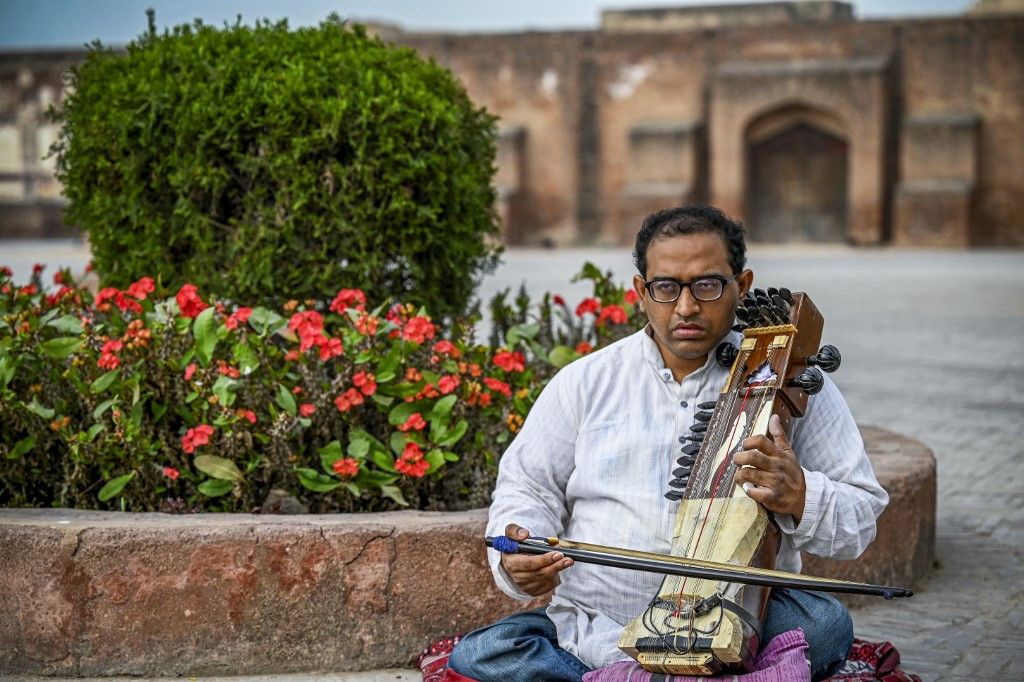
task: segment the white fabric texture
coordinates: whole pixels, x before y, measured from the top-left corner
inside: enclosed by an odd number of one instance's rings
[[[518,524],[537,536],[558,536],[577,541],[668,554],[678,504],[663,497],[681,449],[680,436],[688,434],[699,403],[716,401],[729,372],[718,365],[711,353],[704,367],[676,383],[646,329],[571,363],[555,375],[532,408],[520,433],[502,456],[488,524],[487,535],[503,535],[508,523]],[[823,390],[811,398],[805,416],[791,422],[790,439],[806,476],[806,505],[799,525],[789,516],[775,516],[782,531],[778,570],[800,571],[800,550],[822,557],[856,558],[875,537],[875,522],[889,498],[877,482],[853,416],[835,384],[827,376]],[[557,629],[560,646],[594,669],[628,657],[616,646],[623,627],[646,607],[664,578],[656,574],[578,563],[563,572],[547,612]],[[500,566],[498,552],[487,552],[498,587],[511,596],[528,599]],[[726,339],[738,345],[742,335],[732,331]]]

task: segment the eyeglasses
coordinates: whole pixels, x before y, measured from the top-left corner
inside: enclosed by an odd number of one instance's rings
[[[666,303],[675,302],[681,294],[683,287],[689,287],[691,293],[696,300],[704,302],[709,302],[717,300],[723,295],[725,284],[735,279],[735,275],[728,278],[713,275],[699,278],[689,282],[684,282],[671,278],[658,278],[648,281],[644,280],[644,284],[654,301]]]

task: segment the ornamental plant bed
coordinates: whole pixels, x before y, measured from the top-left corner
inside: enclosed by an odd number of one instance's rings
[[[523,293],[509,304],[507,291],[490,302],[493,332],[490,345],[476,342],[473,317],[439,327],[425,309],[389,301],[371,306],[362,290],[342,288],[332,300],[287,301],[280,310],[218,301],[189,283],[172,292],[146,276],[123,289],[106,287],[93,294],[64,271],[55,274],[53,292],[44,291],[40,266],[28,286],[15,286],[7,268],[0,269],[0,505],[143,511],[378,511],[398,509],[459,510],[487,505],[501,450],[519,428],[545,382],[561,365],[638,329],[643,321],[632,291],[612,283],[610,275],[587,263],[578,277],[592,280],[595,294],[573,309],[560,297],[547,295],[534,307]]]

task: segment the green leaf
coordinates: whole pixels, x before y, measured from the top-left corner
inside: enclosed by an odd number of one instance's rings
[[[120,493],[131,479],[135,476],[135,471],[129,473],[118,477],[107,482],[99,491],[98,496],[100,501],[107,501]]]
[[[91,393],[101,393],[107,390],[120,375],[120,371],[115,369],[107,372],[92,382],[90,386]]]
[[[416,402],[412,403],[402,402],[391,410],[388,415],[388,422],[393,426],[401,425],[407,421],[412,414],[420,411],[421,407],[421,403]]]
[[[363,459],[369,452],[371,448],[370,442],[365,440],[354,440],[349,443],[347,450],[347,455],[356,459]],[[334,460],[341,458],[341,452]]]
[[[86,434],[86,439],[88,443],[94,441],[98,434],[105,429],[105,424],[95,424],[90,427]]]
[[[82,325],[80,319],[72,315],[65,315],[57,319],[47,322],[47,325],[53,327],[62,332],[77,335],[82,333]]]
[[[455,453],[446,451],[442,454],[446,462],[456,462],[460,460],[460,457]]]
[[[216,312],[215,308],[211,306],[200,312],[194,321],[192,327],[197,355],[205,367],[209,364],[217,343],[217,331],[214,316]]]
[[[218,397],[219,404],[225,407],[230,407],[234,402],[236,397],[233,391],[237,388],[238,382],[225,375],[219,375],[211,389],[214,395]]]
[[[200,455],[195,457],[194,462],[196,468],[215,479],[224,480],[243,481],[244,477],[233,461],[214,455]]]
[[[99,404],[94,410],[92,414],[94,420],[98,420],[117,400],[116,396]]]
[[[17,459],[32,450],[35,444],[36,440],[34,436],[27,436],[17,442],[7,455],[6,459]]]
[[[547,357],[549,362],[554,366],[559,369],[567,365],[582,356],[574,350],[564,345],[557,345],[552,348]]]
[[[439,439],[436,443],[439,447],[450,447],[457,443],[465,434],[468,429],[468,424],[466,420],[462,419],[451,429],[445,433],[443,437]]]
[[[278,314],[264,307],[257,307],[252,309],[248,322],[258,333],[262,337],[275,332],[284,326],[286,322],[284,318]]]
[[[427,471],[427,475],[433,475],[437,473],[445,463],[444,455],[442,451],[434,449],[427,452],[424,457],[424,461],[428,462],[429,466]]]
[[[299,479],[300,483],[306,488],[316,492],[328,492],[337,488],[343,484],[341,481],[308,468],[298,468],[292,468]]]
[[[143,402],[138,402],[133,405],[130,414],[130,419],[136,428],[137,429],[141,427],[143,408]]]
[[[387,396],[383,394],[378,391],[372,395],[372,399],[378,404],[385,408],[390,407],[394,403],[395,399],[394,397]]]
[[[401,506],[409,506],[409,503],[405,499],[401,491],[398,487],[389,485],[383,485],[380,489],[382,495],[391,499]]]
[[[52,357],[59,358],[67,357],[77,351],[82,345],[84,341],[76,337],[59,337],[40,343],[39,347],[42,352]]]
[[[197,486],[199,492],[209,497],[219,497],[229,492],[233,489],[234,485],[231,481],[213,479],[209,479],[204,481]]]
[[[293,416],[296,412],[296,404],[293,396],[283,385],[279,385],[278,391],[275,400],[280,407]]]
[[[450,414],[457,400],[457,396],[453,393],[446,396],[437,401],[432,410],[430,415],[431,419],[440,419]]]
[[[232,347],[232,355],[243,375],[249,374],[246,370],[253,371],[258,368],[260,363],[256,354],[248,344],[240,341]]]
[[[400,345],[396,344],[391,349],[388,354],[377,367],[376,374],[386,375],[390,373],[393,375],[401,361],[401,350]]]
[[[390,437],[390,446],[392,451],[396,456],[400,456],[404,450],[407,440],[406,434],[397,431],[393,431]]]
[[[517,345],[520,339],[524,339],[528,340],[534,338],[539,332],[540,328],[539,324],[532,323],[530,324],[523,324],[512,326],[506,334],[506,340],[509,346],[513,347]]]
[[[31,404],[27,405],[28,409],[44,419],[52,419],[56,414],[54,409],[44,407],[39,403],[37,398],[33,397]]]

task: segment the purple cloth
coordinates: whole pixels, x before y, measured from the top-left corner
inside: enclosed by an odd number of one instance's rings
[[[772,639],[756,659],[753,670],[749,673],[741,675],[727,675],[717,678],[683,675],[665,675],[645,671],[636,661],[620,661],[604,668],[587,673],[583,677],[583,682],[651,682],[652,678],[664,682],[705,682],[710,679],[727,679],[736,682],[811,682],[810,670],[805,653],[808,646],[801,628],[780,634]]]

